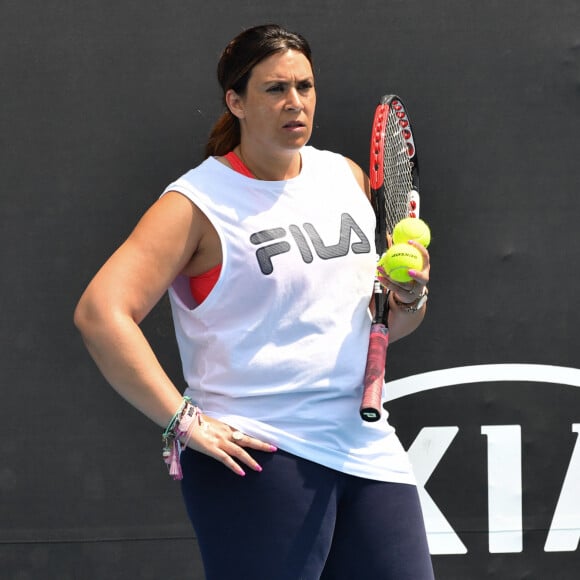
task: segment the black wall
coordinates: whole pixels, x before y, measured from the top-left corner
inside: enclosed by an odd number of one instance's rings
[[[169,182],[200,160],[205,137],[221,108],[214,67],[225,43],[246,26],[276,20],[310,39],[317,67],[318,109],[313,145],[340,151],[366,167],[372,113],[379,95],[394,91],[404,98],[414,123],[422,170],[422,216],[432,225],[432,280],[428,319],[415,335],[393,346],[388,357],[393,400],[387,405],[405,447],[411,447],[419,468],[428,460],[424,442],[451,439],[423,487],[464,547],[463,553],[434,553],[438,579],[577,579],[580,524],[580,456],[575,444],[580,422],[578,311],[580,246],[578,236],[580,165],[580,4],[575,0],[435,0],[379,0],[298,2],[248,1],[77,1],[1,0],[0,5],[0,266],[0,381],[0,577],[4,579],[203,578],[195,541],[182,509],[178,485],[169,479],[159,457],[159,430],[116,396],[100,377],[72,326],[72,309],[90,278]],[[143,325],[175,383],[183,385],[165,299]],[[521,512],[521,549],[491,550],[490,539],[519,532],[509,527],[490,533],[490,495],[506,502],[508,515]],[[559,500],[568,515],[552,532],[568,538],[545,547]],[[496,465],[512,466],[499,479],[490,475]],[[427,519],[432,541],[438,520]]]

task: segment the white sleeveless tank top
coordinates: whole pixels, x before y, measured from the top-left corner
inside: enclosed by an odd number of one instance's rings
[[[194,304],[186,277],[177,278],[169,291],[177,339],[187,386],[186,393],[206,414],[291,453],[345,473],[376,480],[415,483],[409,461],[395,433],[385,418],[375,423],[362,422],[359,412],[371,317],[368,308],[373,286],[376,257],[374,242],[375,218],[371,207],[343,156],[308,146],[302,149],[302,172],[294,179],[272,182],[249,179],[211,157],[167,187],[165,191],[179,191],[204,212],[218,233],[224,255],[220,278],[201,305]]]

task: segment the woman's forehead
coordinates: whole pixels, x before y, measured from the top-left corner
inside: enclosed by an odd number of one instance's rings
[[[271,55],[259,63],[253,68],[251,76],[261,80],[268,79],[275,80],[280,79],[297,78],[301,79],[313,77],[312,67],[307,57],[300,51],[289,49],[289,50],[278,52]]]

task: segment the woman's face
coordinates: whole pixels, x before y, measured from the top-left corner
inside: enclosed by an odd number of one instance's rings
[[[269,154],[295,151],[305,145],[311,136],[316,100],[313,72],[309,61],[301,52],[290,50],[272,55],[254,67],[248,81],[246,92],[242,97],[231,90],[226,94],[226,101],[232,113],[240,119],[242,145],[243,149],[255,148]]]

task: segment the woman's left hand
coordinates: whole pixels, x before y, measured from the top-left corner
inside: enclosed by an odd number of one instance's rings
[[[409,275],[413,280],[409,282],[399,282],[395,281],[389,277],[383,267],[379,266],[377,268],[379,281],[384,288],[394,293],[398,301],[406,304],[410,304],[416,301],[418,297],[422,295],[429,281],[430,267],[430,257],[426,248],[420,243],[413,241],[407,242],[416,248],[422,254],[423,260],[423,266],[422,270],[409,270]]]

